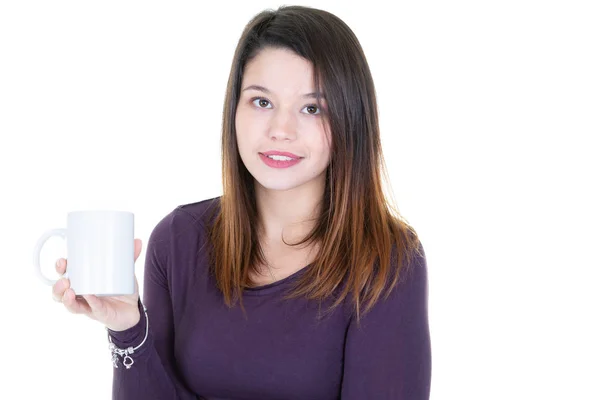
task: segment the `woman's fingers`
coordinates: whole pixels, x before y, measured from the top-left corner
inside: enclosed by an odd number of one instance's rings
[[[52,297],[55,301],[60,302],[61,302],[64,296],[65,292],[69,287],[70,286],[69,282],[67,278],[61,278],[53,285],[52,290]]]
[[[91,311],[92,312],[98,317],[103,318],[106,313],[106,307],[105,305],[97,296],[93,295],[83,295],[83,297],[87,302]]]
[[[77,314],[91,314],[91,309],[86,300],[82,298],[76,298],[75,294],[73,290],[69,288],[64,293],[62,300],[62,302],[67,309],[72,313]]]
[[[142,247],[142,243],[141,239],[134,239],[134,262],[136,261],[139,256],[141,252]]]
[[[52,290],[52,298],[58,302],[62,302],[64,295],[65,291],[70,287],[70,281],[66,278],[61,278],[53,285]],[[62,275],[66,272],[67,260],[63,258],[59,258],[55,265],[55,269],[58,274]]]
[[[55,266],[56,272],[61,275],[63,275],[66,271],[67,264],[67,260],[63,258],[59,258]]]

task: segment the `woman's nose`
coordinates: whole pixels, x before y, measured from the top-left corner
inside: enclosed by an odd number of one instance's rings
[[[294,116],[287,112],[279,112],[273,117],[270,129],[270,135],[271,139],[284,140],[293,140],[296,138],[297,122]]]

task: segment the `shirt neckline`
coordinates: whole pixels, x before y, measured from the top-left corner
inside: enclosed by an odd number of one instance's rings
[[[271,293],[278,290],[281,287],[290,282],[293,281],[308,270],[309,267],[313,265],[313,263],[311,263],[290,275],[277,281],[264,285],[253,287],[245,288],[243,292],[244,295],[255,296],[259,296]]]

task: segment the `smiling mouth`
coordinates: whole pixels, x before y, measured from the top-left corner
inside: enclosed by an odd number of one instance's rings
[[[294,158],[282,155],[266,155],[263,153],[259,153],[261,160],[268,166],[274,168],[285,168],[290,167],[299,163],[304,157]]]
[[[300,159],[300,157],[296,158],[288,157],[289,156],[273,155],[264,155],[267,157],[274,160],[281,161],[290,161]]]

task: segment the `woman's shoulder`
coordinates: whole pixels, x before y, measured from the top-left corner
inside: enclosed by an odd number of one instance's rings
[[[209,224],[211,224],[219,209],[221,196],[190,203],[178,205],[167,214],[162,217],[153,230],[151,234],[150,241],[157,242],[165,242],[175,238],[179,238],[183,235],[189,236],[190,233],[207,234]]]
[[[220,201],[222,196],[218,196],[196,202],[179,205],[172,212],[172,214],[180,214],[185,215],[192,220],[199,227],[204,228],[213,221],[213,220],[220,208]]]

